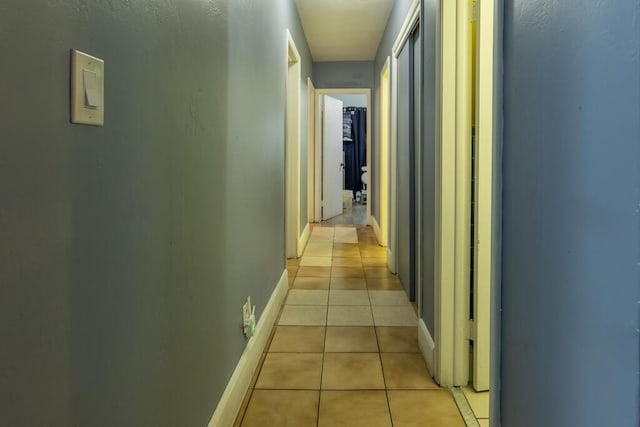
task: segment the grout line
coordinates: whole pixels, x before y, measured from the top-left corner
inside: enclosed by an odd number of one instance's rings
[[[384,366],[382,362],[381,354],[379,351],[378,355],[381,367],[383,377],[383,381],[385,386],[384,390],[387,402],[387,407],[390,421],[392,426],[393,426],[393,419],[390,405],[389,394],[388,395],[389,390],[386,383],[386,378],[384,368]],[[377,340],[377,335],[376,338]]]
[[[319,427],[320,415],[321,404],[322,390],[322,386],[324,371],[324,367],[326,351],[326,346],[328,327],[328,320],[329,304],[331,293],[331,273],[333,269],[333,244],[332,242],[331,251],[331,258],[332,260],[329,273],[329,288],[327,296],[327,305],[325,315],[325,322],[322,358],[321,364],[320,381],[318,396],[318,406],[316,422],[316,427]],[[335,229],[334,231],[334,238],[335,236]]]
[[[466,427],[479,427],[479,423],[476,418],[471,407],[464,394],[461,388],[458,387],[454,387],[450,389],[453,396],[454,400],[463,419],[465,423]]]
[[[330,388],[326,389],[322,389],[321,392],[323,391],[336,392],[360,392],[364,391],[375,392],[382,392],[386,391],[386,389],[380,388]],[[417,391],[421,391],[423,390],[419,390]]]
[[[245,417],[250,404],[251,404],[251,400],[253,396],[253,391],[256,389],[252,388],[251,388],[247,390],[248,399],[246,405],[243,409],[243,411],[239,419],[237,418],[235,421],[240,421],[236,424],[240,427],[242,427],[243,423]],[[246,394],[244,398],[247,398]],[[234,423],[235,426],[235,422]]]
[[[361,391],[382,391],[386,390],[391,391],[416,392],[431,392],[438,393],[449,390],[445,388],[391,388],[387,389],[379,388],[328,388],[324,389],[312,388],[279,388],[267,387],[265,388],[258,388],[253,390],[260,391],[350,391],[354,392]],[[487,418],[479,418],[482,419],[489,419]]]
[[[377,333],[377,327],[373,312],[373,305],[371,300],[371,296],[367,280],[365,273],[365,281],[366,287],[367,297],[369,301],[369,306],[373,323],[374,333],[378,350],[378,359],[380,364],[384,387],[384,391],[387,404],[388,416],[392,427],[393,427],[394,421],[392,416],[389,397],[384,368],[382,361],[380,344]],[[363,273],[364,271],[364,265],[362,265]],[[361,256],[361,262],[362,260],[362,253],[360,252]],[[360,244],[359,239],[358,240],[358,244]],[[360,250],[360,246],[358,246],[359,250]]]
[[[323,379],[325,358],[326,350],[326,346],[328,327],[328,310],[329,306],[327,303],[327,309],[325,318],[324,337],[323,342],[321,368],[320,377],[320,381],[318,397],[318,408],[316,422],[316,427],[318,427],[320,418],[320,408],[322,392],[322,385]]]

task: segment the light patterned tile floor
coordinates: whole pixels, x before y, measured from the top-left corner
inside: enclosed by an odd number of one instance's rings
[[[329,292],[328,290],[318,290],[296,289],[291,289],[288,294],[286,301],[286,305],[309,305],[318,306],[327,305],[327,303]]]
[[[365,290],[331,290],[330,292],[329,305],[346,306],[368,306],[370,303],[369,297],[369,293]]]
[[[300,261],[299,266],[310,266],[331,267],[332,265],[332,260],[330,256],[311,256],[307,255],[302,257]]]
[[[326,326],[327,309],[326,306],[312,306],[290,305],[286,305],[283,309],[278,324],[281,325],[318,326]]]
[[[378,246],[370,227],[341,225],[337,226],[315,226],[302,259],[287,261],[290,289],[268,347],[261,361],[234,426],[241,427],[264,426],[395,426],[463,427],[464,423],[449,390],[439,388],[432,379],[418,347],[417,316],[398,278],[386,269],[386,249]]]
[[[374,322],[370,306],[328,306],[327,325],[336,326],[373,326]]]
[[[376,326],[415,326],[418,324],[418,320],[415,311],[410,304],[405,306],[372,306],[374,322]]]
[[[406,295],[405,291],[384,291],[370,290],[369,293],[371,305],[378,306],[409,306],[410,302]]]

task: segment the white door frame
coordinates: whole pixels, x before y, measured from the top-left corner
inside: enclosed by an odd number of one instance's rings
[[[314,196],[315,188],[315,163],[314,158],[316,139],[315,129],[316,121],[315,112],[316,108],[315,93],[315,87],[310,77],[307,77],[307,100],[308,104],[307,117],[307,139],[308,143],[307,156],[307,187],[308,223],[312,223],[321,220],[316,217],[316,201]]]
[[[470,242],[471,176],[471,154],[469,149],[471,134],[471,115],[470,10],[467,0],[442,3],[440,60],[441,110],[441,139],[438,146],[439,154],[436,159],[436,197],[437,207],[436,228],[438,235],[436,245],[435,321],[436,349],[436,378],[442,386],[465,386],[469,380],[469,339],[482,340],[482,345],[489,346],[491,325],[489,321],[472,324],[469,320],[470,270],[469,247]],[[499,194],[495,190],[499,172],[494,165],[496,105],[494,98],[494,52],[496,48],[496,38],[494,22],[496,3],[479,1],[478,104],[477,152],[476,233],[476,292],[481,294],[474,312],[486,320],[492,315],[491,296],[495,284],[496,224],[494,211],[499,208]],[[483,360],[486,365],[485,377],[479,379],[489,388],[489,360]]]
[[[286,258],[294,258],[299,257],[303,248],[299,246],[300,227],[300,109],[301,58],[291,34],[287,28],[286,33],[287,58],[286,87],[286,147],[285,152],[286,174],[286,202],[285,218],[286,240]]]
[[[456,133],[455,144],[456,150],[455,171],[456,175],[455,188],[455,262],[454,285],[455,292],[454,315],[455,326],[454,335],[454,385],[467,385],[469,378],[469,341],[471,334],[469,321],[470,291],[470,276],[471,214],[471,156],[472,120],[472,91],[471,78],[472,74],[471,57],[471,8],[468,0],[458,0],[456,19],[456,105]]]
[[[436,378],[441,386],[455,386],[466,385],[468,381],[469,363],[468,345],[469,331],[470,209],[470,154],[469,149],[471,133],[471,106],[469,33],[470,11],[466,0],[442,2],[440,58],[441,62],[440,82],[441,86],[441,137],[436,169],[436,200],[437,206],[436,228],[439,232],[436,247],[435,317],[436,363]]]
[[[436,172],[435,200],[436,204],[435,226],[436,234],[434,271],[435,269],[434,298],[434,372],[436,380],[441,386],[452,386],[454,382],[454,313],[455,295],[454,288],[455,266],[455,217],[456,199],[455,195],[456,165],[456,54],[456,11],[456,2],[452,1],[441,2],[441,43],[438,47],[440,63],[437,70],[439,75],[437,81],[440,88],[440,137],[436,144],[435,168]]]
[[[389,198],[390,176],[389,171],[390,167],[389,163],[390,151],[390,136],[391,86],[391,80],[390,57],[387,57],[383,66],[380,72],[380,85],[379,108],[380,116],[378,129],[379,131],[379,151],[378,162],[379,168],[376,172],[378,177],[378,188],[375,189],[377,197],[374,196],[374,200],[379,202],[380,209],[379,216],[379,223],[372,216],[372,225],[379,244],[386,247],[388,246],[389,236]],[[382,95],[385,93],[386,97]]]
[[[315,122],[319,124],[323,122],[321,120],[322,109],[320,101],[321,95],[334,95],[347,94],[366,95],[367,115],[366,134],[366,159],[368,171],[368,176],[371,176],[371,102],[371,89],[367,88],[339,88],[321,89],[315,89]],[[322,165],[321,126],[315,126],[315,148],[313,154],[314,172],[315,170],[314,179],[315,183],[313,191],[310,195],[314,200],[315,209],[314,214],[316,221],[321,221],[322,171]],[[366,216],[367,224],[371,224],[371,202],[367,200]]]
[[[474,387],[479,391],[490,389],[491,367],[491,342],[492,284],[494,280],[494,258],[497,253],[494,247],[494,237],[496,233],[494,228],[495,218],[494,213],[496,198],[494,191],[496,177],[494,158],[494,125],[495,117],[494,113],[495,105],[494,99],[495,15],[496,11],[495,2],[478,1],[477,32],[478,36],[477,49],[477,89],[476,112],[477,116],[476,133],[476,215],[475,258],[476,262],[475,275],[475,292],[474,311],[476,319],[473,326],[474,348],[475,356],[473,378]]]

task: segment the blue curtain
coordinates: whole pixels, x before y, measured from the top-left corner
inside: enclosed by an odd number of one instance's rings
[[[367,109],[363,107],[346,107],[344,110],[345,130],[349,128],[349,120],[350,122],[350,135],[345,131],[343,137],[343,149],[345,156],[345,189],[352,190],[355,198],[355,193],[363,189],[361,178],[362,172],[361,168],[366,165],[366,115]]]

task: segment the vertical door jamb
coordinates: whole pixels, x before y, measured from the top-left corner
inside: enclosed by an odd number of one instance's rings
[[[378,199],[380,208],[379,217],[380,222],[377,228],[374,222],[374,230],[376,231],[379,244],[383,246],[388,246],[389,222],[389,189],[390,185],[389,168],[390,138],[390,57],[387,58],[380,73],[380,125],[379,129],[380,153],[378,160],[380,167],[377,172],[379,189],[377,189]]]
[[[311,223],[317,221],[315,204],[316,200],[315,193],[315,152],[316,138],[315,129],[316,121],[315,108],[316,104],[315,99],[315,88],[310,77],[307,77],[307,101],[308,107],[307,138],[308,142],[307,157],[307,202],[308,222]]]
[[[477,391],[490,390],[490,384],[491,302],[493,273],[494,243],[493,239],[494,233],[494,143],[494,20],[495,6],[494,2],[478,2],[479,12],[477,21],[478,29],[477,103],[476,107],[477,119],[476,136],[477,140],[476,161],[476,237],[475,245],[476,255],[474,306],[475,319],[473,335],[475,340],[474,345],[474,360],[473,383]]]
[[[300,233],[300,105],[300,79],[301,74],[300,63],[301,59],[290,32],[286,30],[287,61],[286,96],[286,142],[285,146],[286,182],[285,205],[286,254],[287,258],[295,258],[300,256],[298,241]]]
[[[440,137],[436,144],[436,219],[435,278],[434,295],[435,331],[434,372],[437,382],[442,386],[452,386],[454,382],[454,311],[455,295],[454,288],[455,266],[455,222],[453,214],[456,207],[455,201],[456,157],[455,149],[456,134],[456,55],[451,53],[456,51],[456,17],[457,5],[455,1],[441,1],[439,60],[438,76],[440,113]]]
[[[454,311],[455,315],[454,346],[454,385],[466,385],[469,379],[469,340],[470,336],[469,325],[470,289],[471,183],[471,131],[472,125],[471,114],[472,110],[471,101],[471,63],[470,0],[457,0],[456,59],[456,126],[455,207],[455,275],[454,284],[455,294]]]

